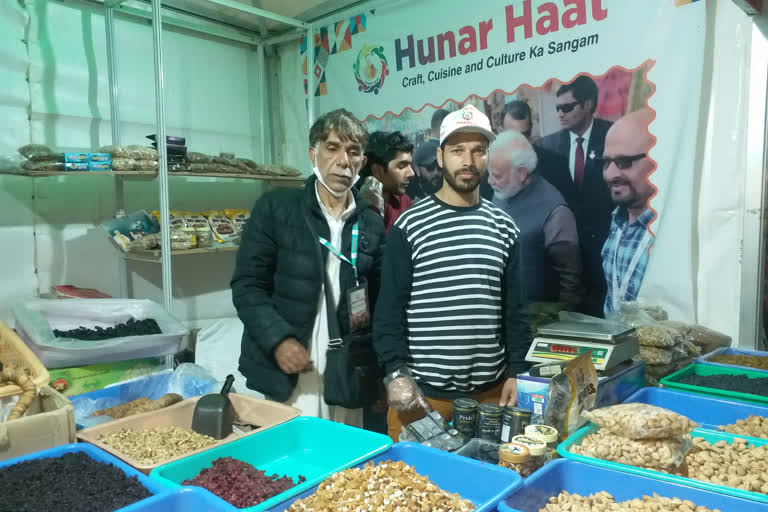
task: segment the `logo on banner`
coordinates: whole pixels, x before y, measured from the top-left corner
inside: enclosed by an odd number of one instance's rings
[[[383,87],[386,77],[389,73],[388,63],[381,46],[365,45],[360,51],[353,65],[355,76],[359,86],[359,90],[365,93],[371,93],[378,94],[380,89]]]

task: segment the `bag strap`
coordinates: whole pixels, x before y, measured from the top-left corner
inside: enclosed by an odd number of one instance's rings
[[[341,343],[341,331],[338,320],[336,308],[334,303],[329,280],[327,273],[320,243],[318,241],[318,235],[307,216],[305,215],[305,222],[313,236],[313,240],[322,265],[323,281],[323,287],[325,296],[327,319],[329,338],[329,347],[336,345]]]

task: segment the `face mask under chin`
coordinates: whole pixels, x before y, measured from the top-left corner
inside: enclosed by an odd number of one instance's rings
[[[322,174],[316,164],[313,163],[313,172],[317,178],[317,179],[329,193],[335,197],[340,198],[345,197],[348,191],[352,189],[359,179],[360,177],[359,171],[352,180],[352,181],[349,187],[345,188],[345,190],[341,192],[336,191],[330,188],[323,177]]]

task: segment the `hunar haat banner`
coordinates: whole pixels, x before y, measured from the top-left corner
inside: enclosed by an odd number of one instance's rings
[[[315,115],[345,107],[366,122],[369,131],[401,131],[414,142],[414,176],[408,190],[415,200],[436,190],[441,181],[435,155],[441,117],[470,103],[487,113],[497,134],[512,129],[524,133],[535,150],[538,164],[530,176],[514,171],[503,186],[495,179],[480,192],[514,217],[522,232],[523,270],[526,293],[535,311],[545,317],[564,306],[597,315],[615,311],[622,302],[639,299],[663,306],[673,318],[694,321],[694,233],[695,159],[701,88],[706,15],[704,0],[487,0],[479,3],[460,0],[395,1],[315,30],[313,84]],[[508,169],[516,169],[520,155],[510,152]],[[302,41],[306,92],[306,41]]]

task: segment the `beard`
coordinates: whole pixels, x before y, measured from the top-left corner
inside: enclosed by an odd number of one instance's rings
[[[443,169],[443,177],[445,182],[455,191],[459,193],[470,193],[475,191],[480,185],[482,178],[482,173],[476,167],[472,166],[468,168],[462,168],[455,171],[451,171],[447,169]],[[468,179],[460,177],[458,175],[463,173],[471,173],[472,177]]]
[[[492,187],[494,192],[493,197],[502,200],[506,200],[515,197],[523,189],[522,184],[518,183],[511,183],[503,188]]]
[[[635,187],[627,180],[623,178],[617,178],[608,182],[612,200],[615,205],[630,208],[637,208],[646,205],[649,198],[644,199]],[[618,189],[614,187],[622,187]]]

